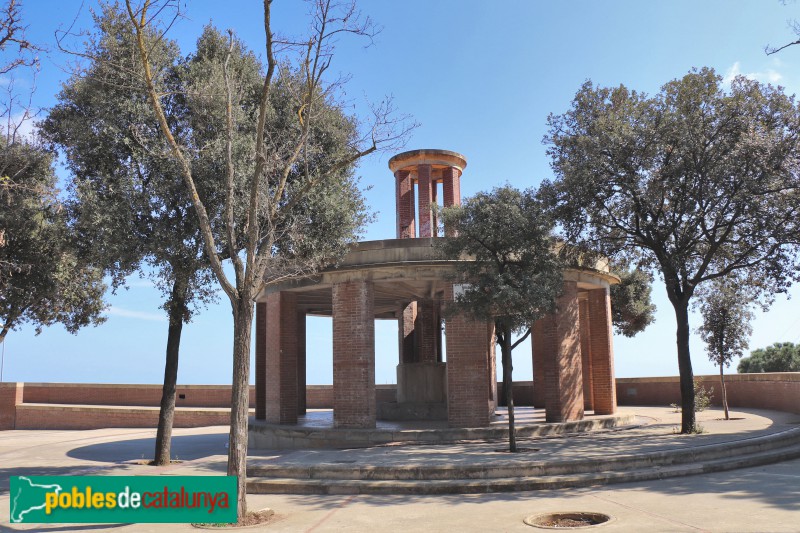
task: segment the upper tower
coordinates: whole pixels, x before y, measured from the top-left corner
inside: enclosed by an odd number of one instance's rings
[[[397,238],[434,237],[438,236],[438,221],[430,206],[438,202],[438,184],[442,183],[443,208],[461,204],[460,187],[460,177],[467,164],[466,157],[453,151],[434,149],[421,149],[401,153],[389,159],[389,167],[396,179]],[[418,223],[419,231],[417,235],[415,220],[415,183],[418,187]]]

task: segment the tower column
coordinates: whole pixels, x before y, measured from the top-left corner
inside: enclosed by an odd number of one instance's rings
[[[333,358],[334,426],[338,428],[374,428],[376,424],[374,313],[373,283],[362,279],[334,284],[332,289],[333,307]]]
[[[438,352],[441,342],[441,329],[440,304],[439,300],[426,299],[417,301],[417,315],[414,325],[415,335],[417,342],[417,348],[418,362],[438,362],[441,358]]]
[[[419,200],[418,210],[419,214],[419,237],[432,237],[436,236],[436,230],[433,226],[433,220],[431,206],[433,199],[433,188],[435,185],[432,180],[432,168],[430,164],[420,164],[417,168],[418,178]]]
[[[490,399],[490,390],[489,383],[490,371],[486,324],[472,320],[461,315],[456,315],[446,319],[447,359],[447,400],[448,422],[450,427],[476,427],[489,426],[490,416],[494,409],[494,403]],[[445,290],[445,301],[453,301],[453,287],[449,283]]]
[[[395,172],[396,184],[396,202],[397,238],[415,238],[415,200],[414,187],[411,170],[399,170]]]
[[[263,420],[266,418],[266,319],[266,308],[267,304],[263,302],[256,303],[255,326],[255,360],[256,410],[255,415],[256,419]]]
[[[593,398],[594,394],[591,345],[591,330],[589,322],[589,310],[588,295],[583,292],[579,297],[579,309],[580,339],[582,366],[583,383],[584,405],[584,410],[594,410],[594,403]]]
[[[579,311],[577,295],[577,283],[573,281],[565,281],[562,295],[556,300],[556,312],[541,319],[543,329],[545,394],[546,422],[563,422],[583,419],[583,398],[582,365],[580,348]]]
[[[532,355],[533,385],[533,399],[534,407],[539,408],[546,408],[545,375],[545,366],[544,359],[547,346],[545,339],[547,328],[544,318],[535,322],[532,327],[532,337],[531,341]]]
[[[461,172],[458,168],[452,167],[448,167],[442,170],[443,207],[450,207],[456,205],[461,205],[460,180]],[[454,232],[451,228],[445,227],[445,236],[453,236]]]
[[[266,300],[266,410],[265,417],[267,422],[281,424],[296,424],[298,413],[298,339],[296,294],[288,292],[267,293]]]
[[[612,334],[612,322],[610,298],[610,291],[606,288],[589,290],[588,305],[589,325],[591,332],[590,344],[594,408],[595,414],[609,415],[616,413],[616,394],[613,357]]]
[[[297,316],[297,339],[298,345],[297,366],[298,390],[297,394],[298,402],[298,414],[302,415],[306,414],[307,408],[307,399],[306,395],[307,383],[306,332],[306,315],[305,311],[298,311]]]

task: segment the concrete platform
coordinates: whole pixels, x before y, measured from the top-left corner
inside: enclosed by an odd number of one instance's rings
[[[376,429],[338,429],[333,427],[333,411],[328,409],[309,410],[305,416],[300,416],[297,425],[285,425],[269,424],[251,417],[249,431],[249,446],[250,450],[269,449],[332,449],[359,448],[391,444],[441,444],[471,441],[503,440],[509,435],[505,408],[501,408],[489,427],[473,428],[448,428],[446,421],[377,421]],[[584,420],[564,423],[546,423],[544,410],[527,407],[520,407],[515,410],[516,432],[519,438],[531,438],[547,436],[574,434],[629,426],[635,423],[635,415],[631,412],[610,416],[595,416],[590,412]]]
[[[601,526],[604,532],[797,532],[800,507],[800,458],[772,464],[723,472],[707,472],[693,476],[571,489],[455,495],[346,495],[248,494],[249,508],[275,508],[277,520],[256,530],[280,532],[391,531],[415,532],[460,531],[534,531],[522,521],[529,515],[557,511],[601,512],[614,516],[614,522]],[[183,462],[160,468],[138,464],[153,453],[155,429],[114,429],[75,431],[0,431],[0,531],[42,531],[151,532],[194,531],[189,524],[83,525],[43,524],[9,525],[8,478],[13,475],[219,475],[225,474],[227,426],[174,430],[173,452]],[[543,438],[522,444],[540,451],[513,457],[514,461],[577,459],[675,449],[690,452],[696,447],[770,436],[800,427],[800,416],[771,411],[735,410],[732,415],[740,420],[722,421],[719,409],[699,413],[699,420],[707,432],[698,436],[673,434],[680,417],[668,408],[636,408],[633,412],[652,421],[637,435],[616,431],[570,438]],[[388,458],[403,450],[405,460],[441,457],[458,466],[509,459],[508,453],[492,451],[504,447],[492,443],[481,449],[463,445],[419,446],[401,445],[342,451],[298,450],[275,451],[250,458],[250,464],[345,464],[358,458],[352,454],[370,454],[376,465],[400,463]]]
[[[250,458],[248,491],[256,493],[333,494],[460,494],[569,488],[684,476],[772,463],[800,457],[800,428],[786,421],[800,418],[796,415],[762,415],[753,410],[728,421],[711,419],[701,412],[699,419],[706,432],[699,435],[680,435],[671,420],[678,414],[663,408],[636,408],[641,414],[635,417],[630,412],[621,414],[619,420],[628,420],[628,424],[602,429],[603,416],[586,422],[599,424],[592,432],[569,432],[570,424],[529,424],[537,416],[529,410],[524,431],[519,432],[518,443],[523,453],[508,454],[506,431],[496,424],[480,438],[447,444],[432,442],[398,442],[369,448],[325,451],[317,450]],[[537,427],[545,427],[548,431],[536,432]]]

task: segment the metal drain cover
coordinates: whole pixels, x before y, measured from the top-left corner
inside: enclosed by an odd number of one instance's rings
[[[612,516],[601,513],[591,512],[572,512],[555,512],[543,513],[529,516],[524,519],[524,523],[534,527],[546,529],[582,529],[605,524],[615,520]]]

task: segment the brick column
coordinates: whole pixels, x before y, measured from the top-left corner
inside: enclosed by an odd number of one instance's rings
[[[417,302],[412,302],[407,305],[400,307],[398,315],[399,364],[418,362],[415,334],[415,323],[417,315]]]
[[[579,308],[577,296],[577,282],[565,280],[563,293],[556,302],[557,311],[553,314],[543,318],[543,334],[546,418],[546,422],[563,422],[583,419],[583,398],[582,365],[580,347],[579,316]]]
[[[546,349],[546,345],[544,341],[545,335],[545,321],[539,320],[534,323],[531,336],[533,380],[533,400],[535,408],[546,408],[545,382],[544,355]]]
[[[288,292],[268,293],[266,304],[267,311],[266,330],[266,422],[280,424],[296,424],[298,413],[298,338],[296,294]]]
[[[13,430],[16,426],[16,407],[23,403],[24,382],[6,382],[0,384],[0,430]]]
[[[593,385],[591,347],[591,331],[589,323],[588,296],[584,293],[579,299],[579,311],[580,339],[582,366],[584,405],[584,410],[594,410],[593,393]]]
[[[400,170],[395,173],[396,183],[396,208],[397,230],[397,238],[415,238],[415,198],[413,182],[410,171],[406,170]]]
[[[490,425],[489,381],[489,371],[486,336],[486,325],[466,318],[459,314],[446,319],[448,426],[453,427],[480,427]],[[453,300],[452,285],[448,284],[444,298],[445,302]]]
[[[307,409],[306,390],[307,379],[306,348],[306,314],[304,310],[297,313],[297,339],[298,343],[297,360],[297,376],[298,388],[297,392],[298,406],[298,415],[304,415]]]
[[[256,419],[263,420],[266,418],[266,322],[266,303],[258,302],[256,305],[256,314],[255,318],[256,322],[255,331],[256,336],[255,343],[255,400],[256,406],[255,415]]]
[[[491,321],[487,323],[487,339],[488,345],[487,350],[489,370],[489,397],[491,404],[490,408],[493,412],[498,405],[497,390],[497,376],[496,353],[495,330],[495,324]]]
[[[422,164],[418,166],[418,178],[419,200],[418,210],[419,222],[419,237],[432,237],[436,236],[436,230],[433,226],[432,221],[431,203],[433,202],[433,191],[432,172],[431,165],[427,164]]]
[[[460,180],[461,172],[455,167],[448,167],[443,170],[443,206],[448,207],[456,205],[461,205]],[[454,236],[455,231],[451,228],[445,227],[445,236]]]
[[[443,170],[443,207],[449,207],[455,205],[461,205],[460,181],[461,171],[454,167],[448,167]]]
[[[350,281],[335,284],[332,291],[333,305],[333,352],[334,426],[338,428],[374,428],[376,423],[374,314],[373,285],[367,281]]]
[[[605,288],[589,290],[588,304],[589,326],[591,330],[590,348],[591,352],[594,407],[594,414],[606,415],[615,413],[617,404],[615,383],[612,338],[612,322],[610,298],[609,290]]]
[[[417,362],[436,362],[440,360],[438,350],[441,343],[441,331],[440,304],[438,300],[425,300],[417,301],[417,313],[416,320],[414,324],[414,334],[417,344]]]

